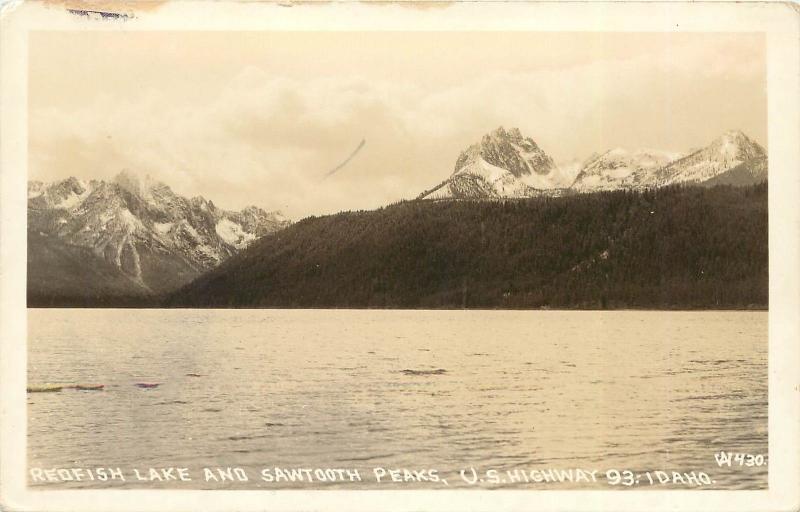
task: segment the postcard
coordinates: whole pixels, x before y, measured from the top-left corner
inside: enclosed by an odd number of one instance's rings
[[[800,316],[800,213],[799,24],[798,9],[786,3],[288,2],[85,2],[69,1],[5,3],[2,13],[2,222],[0,234],[2,289],[2,435],[0,501],[7,511],[180,510],[796,510],[800,501]]]

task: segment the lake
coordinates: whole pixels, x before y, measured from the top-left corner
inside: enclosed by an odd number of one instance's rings
[[[28,393],[28,444],[29,484],[38,488],[337,489],[432,489],[465,488],[537,490],[546,489],[764,489],[767,485],[767,444],[767,312],[259,310],[163,310],[29,309],[28,384],[105,384],[104,390]],[[753,456],[719,466],[714,455],[721,451]],[[101,479],[97,468],[117,468],[125,479]],[[169,467],[186,468],[190,481],[175,479]],[[709,482],[694,485],[691,475],[708,475]],[[151,388],[136,387],[141,383],[159,384]]]

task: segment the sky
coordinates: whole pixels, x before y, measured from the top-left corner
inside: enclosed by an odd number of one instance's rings
[[[339,211],[376,208],[401,199],[409,199],[449,177],[459,153],[497,127],[517,127],[559,163],[566,164],[612,148],[650,148],[682,153],[705,145],[728,129],[740,129],[766,147],[767,137],[765,41],[763,34],[697,33],[396,32],[61,32],[32,32],[29,42],[29,178],[48,181],[74,176],[83,179],[109,179],[124,169],[159,180],[186,196],[201,195],[230,210],[252,205],[282,212],[293,219]]]

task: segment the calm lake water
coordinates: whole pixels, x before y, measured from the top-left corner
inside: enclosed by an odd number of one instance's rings
[[[767,465],[718,467],[714,453],[725,451],[767,456],[767,314],[763,312],[598,312],[274,310],[28,310],[29,314],[29,384],[105,384],[104,390],[28,393],[28,453],[30,470],[119,468],[126,481],[89,480],[42,483],[29,474],[29,483],[43,488],[142,488],[275,489],[279,488],[404,489],[490,488],[505,489],[754,489],[767,487]],[[138,481],[134,470],[149,479],[149,468],[186,467],[191,481]],[[574,481],[579,469],[598,481],[535,482],[555,470],[570,470]],[[264,481],[263,470],[274,479],[282,470],[305,469],[312,482]],[[205,481],[204,467],[216,475],[236,466],[248,481]],[[630,471],[640,482],[631,486],[610,485],[607,470]],[[674,480],[673,472],[710,475],[711,485],[694,486]],[[141,389],[135,383],[160,383],[157,388]],[[344,469],[351,473],[318,472],[314,469]],[[362,480],[350,482],[355,468]],[[390,468],[403,481],[392,482]],[[669,484],[657,482],[669,474]]]

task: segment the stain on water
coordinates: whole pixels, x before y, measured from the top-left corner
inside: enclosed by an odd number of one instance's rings
[[[630,471],[635,476],[706,472],[714,483],[698,486],[677,483],[630,486],[634,489],[762,489],[767,487],[767,465],[718,465],[714,455],[721,451],[767,456],[767,316],[766,312],[606,312],[275,310],[29,310],[28,385],[103,383],[103,390],[28,393],[28,468],[121,468],[126,480],[41,482],[29,476],[29,484],[51,488],[151,488],[266,489],[287,488],[404,489],[491,488],[514,489],[621,489],[608,483],[606,470]],[[595,470],[598,482],[536,482],[531,479],[549,470]],[[132,470],[187,467],[192,481],[138,481]],[[203,468],[241,468],[248,481],[205,481]],[[312,482],[275,481],[276,469],[308,469]],[[361,481],[344,478],[313,478],[315,469],[358,469]],[[402,482],[393,482],[390,470],[396,470]],[[273,481],[261,477],[265,468]],[[485,471],[497,470],[494,480]]]

